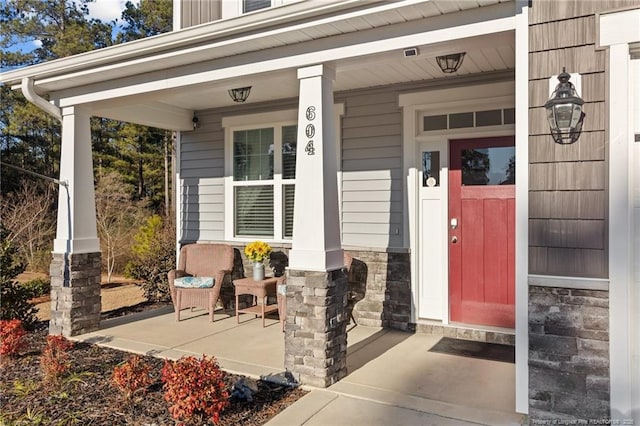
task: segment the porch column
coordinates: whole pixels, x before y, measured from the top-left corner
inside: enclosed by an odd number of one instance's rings
[[[335,125],[334,121],[333,88],[334,70],[322,64],[297,70],[300,83],[298,123],[298,151],[297,155],[293,238],[287,274],[287,317],[285,329],[285,366],[299,382],[320,387],[327,387],[346,375],[346,321],[345,312],[347,284],[340,238],[338,205]]]
[[[99,241],[97,235],[89,110],[75,106],[63,108],[60,172],[60,180],[67,183],[66,187],[60,186],[57,217],[57,233],[54,241],[53,258],[50,269],[51,279],[51,309],[50,334],[77,335],[98,329],[99,325],[101,308],[100,283],[101,279],[101,258]]]

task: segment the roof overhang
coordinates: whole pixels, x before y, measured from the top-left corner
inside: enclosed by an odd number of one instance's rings
[[[467,9],[442,13],[450,2],[419,0],[368,2],[342,0],[325,2],[301,2],[256,14],[206,24],[4,73],[0,79],[17,90],[25,77],[32,79],[37,93],[47,96],[61,108],[81,104],[89,105],[95,115],[177,130],[191,130],[192,111],[233,105],[226,92],[229,88],[253,85],[251,103],[298,96],[295,69],[319,63],[329,63],[337,69],[336,90],[346,90],[377,85],[426,79],[438,72],[433,66],[415,58],[401,63],[403,48],[418,47],[423,59],[457,51],[478,51],[477,67],[465,71],[473,73],[513,68],[511,51],[515,49],[513,35],[516,7],[514,2],[497,0],[464,0],[455,3],[467,5]],[[376,74],[368,79],[362,74],[367,71]]]

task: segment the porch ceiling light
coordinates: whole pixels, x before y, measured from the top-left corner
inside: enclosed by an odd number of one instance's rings
[[[571,77],[563,66],[563,71],[558,77],[559,82],[551,95],[550,99],[545,103],[545,107],[550,128],[554,141],[559,144],[570,144],[576,142],[580,136],[584,117],[585,115],[582,109],[584,102],[578,95],[573,84],[569,80]]]
[[[466,52],[459,52],[461,53],[450,54],[436,57],[436,60],[441,70],[445,73],[452,73],[457,71],[460,67],[463,61]]]
[[[242,103],[246,101],[250,93],[252,86],[248,86],[248,87],[229,89],[228,92],[233,101],[238,103]]]

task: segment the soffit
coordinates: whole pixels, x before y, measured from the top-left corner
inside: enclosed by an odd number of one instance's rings
[[[417,57],[405,58],[402,49],[382,54],[371,55],[350,60],[343,60],[335,62],[336,76],[333,87],[336,92],[387,85],[433,80],[443,80],[463,76],[515,69],[515,49],[513,32],[508,32],[503,34],[477,37],[472,40],[462,39],[452,43],[441,45],[416,46],[419,53]],[[299,88],[295,70],[284,71],[250,76],[245,76],[220,82],[195,85],[191,87],[165,91],[153,97],[156,102],[192,110],[202,110],[219,107],[229,107],[234,105],[226,90],[236,87],[253,86],[247,104],[297,97]],[[455,51],[466,45],[467,53],[459,70],[454,74],[444,74],[436,64],[435,57],[444,50]]]
[[[239,17],[235,19],[210,23],[130,43],[30,67],[20,70],[4,73],[3,81],[18,86],[22,77],[29,76],[36,80],[36,89],[40,94],[53,92],[109,80],[114,80],[147,73],[264,50],[290,46],[312,41],[424,19],[511,1],[507,0],[406,0],[395,2],[369,3],[348,1],[331,3],[345,8],[326,11],[322,9],[317,16],[307,12],[307,16],[301,12],[286,20],[276,14],[286,15],[287,10],[295,11],[300,3],[273,9],[268,14]],[[502,54],[508,61],[509,53],[503,50],[485,53],[491,57]],[[261,16],[267,17],[277,15],[260,23],[251,22]],[[412,74],[418,71],[408,69],[404,73]],[[472,67],[475,62],[472,58],[468,65]],[[245,25],[244,33],[237,30]],[[477,61],[482,64],[483,59],[478,56]]]

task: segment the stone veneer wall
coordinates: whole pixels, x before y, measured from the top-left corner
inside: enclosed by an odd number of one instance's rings
[[[414,327],[410,322],[411,314],[411,282],[410,259],[409,253],[356,250],[344,250],[358,262],[356,279],[361,280],[365,283],[361,291],[360,300],[355,304],[353,315],[358,324],[369,326],[387,327],[407,331],[413,331]],[[240,278],[251,274],[251,263],[244,254],[244,246],[234,246],[236,253],[235,266],[232,275],[232,279]],[[233,303],[233,288],[231,283],[225,283],[222,290],[223,298]],[[289,247],[273,245],[274,252],[286,258],[289,252]],[[273,270],[266,261],[265,274],[273,275]]]
[[[608,292],[547,287],[529,286],[529,416],[534,424],[538,420],[550,420],[585,421],[606,419],[610,417],[609,364],[609,305]]]
[[[49,334],[62,334],[68,337],[86,333],[99,329],[101,309],[101,253],[68,254],[68,261],[64,261],[66,254],[54,253],[50,267],[51,283],[51,317],[49,328]]]
[[[286,291],[287,307],[287,315],[285,323],[285,367],[299,383],[320,387],[328,387],[347,375],[346,361],[348,316],[346,312],[347,278],[344,268],[327,272],[319,272],[288,270]]]
[[[364,297],[354,305],[353,315],[358,324],[369,326],[382,326],[406,331],[410,330],[411,306],[411,282],[410,259],[410,253],[381,252],[354,250],[346,250],[352,257],[366,265],[366,270],[357,275],[366,280],[366,285]]]

